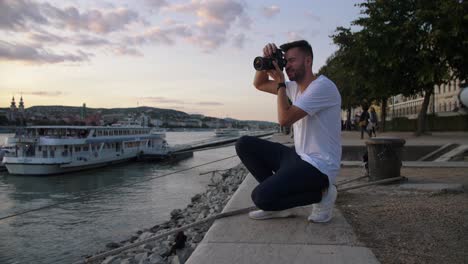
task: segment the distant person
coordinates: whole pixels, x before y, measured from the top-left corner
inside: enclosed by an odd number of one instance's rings
[[[359,118],[359,125],[361,133],[361,139],[365,138],[364,137],[364,132],[366,132],[371,138],[371,136],[368,131],[367,128],[370,116],[369,115],[367,106],[365,106],[363,107],[363,111],[361,114]]]
[[[243,163],[259,183],[253,191],[251,196],[254,203],[260,210],[250,212],[248,217],[258,220],[282,217],[287,217],[294,214],[294,207],[303,206],[313,204],[311,213],[307,220],[315,222],[327,222],[331,220],[333,208],[337,195],[335,180],[340,168],[341,152],[341,97],[337,88],[333,82],[323,75],[317,76],[312,73],[313,53],[309,42],[302,40],[281,45],[281,50],[285,52],[286,72],[290,81],[286,83],[283,71],[274,62],[275,70],[257,70],[254,79],[254,86],[261,91],[277,95],[277,102],[278,120],[281,125],[293,125],[295,149],[290,148],[281,144],[247,136],[241,137],[236,144],[237,153]],[[280,52],[275,44],[267,44],[263,50],[263,57],[271,58],[275,52]],[[288,105],[288,96],[292,101],[292,105]]]
[[[375,107],[370,107],[369,116],[369,124],[367,128],[369,134],[370,134],[371,137],[373,133],[374,135],[375,138],[376,136],[376,130],[378,122],[378,120],[376,112],[374,108]]]
[[[359,121],[360,117],[360,113],[356,113],[354,119],[353,118],[354,129],[358,131],[360,130]]]

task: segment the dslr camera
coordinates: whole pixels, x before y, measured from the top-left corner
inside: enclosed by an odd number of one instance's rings
[[[277,61],[276,62],[281,71],[283,71],[283,70],[286,65],[286,61],[284,58],[283,52],[281,50],[277,49],[276,50],[271,57],[261,57],[259,56],[254,59],[253,64],[254,68],[258,71],[265,70],[270,70],[275,69],[274,64],[273,66],[273,61]]]

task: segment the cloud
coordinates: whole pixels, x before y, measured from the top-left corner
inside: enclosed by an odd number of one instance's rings
[[[244,34],[242,33],[237,35],[233,38],[233,42],[234,46],[235,47],[239,49],[241,49],[245,46],[244,45],[246,38]]]
[[[124,29],[130,23],[140,21],[139,15],[134,11],[124,8],[118,8],[107,11],[103,11],[96,9],[92,9],[88,11],[80,12],[76,7],[58,8],[48,3],[40,3],[28,0],[0,0],[0,29],[15,31],[29,31],[32,27],[36,27],[47,25],[53,25],[58,28],[65,28],[74,31],[78,31],[82,30],[100,34],[107,33]]]
[[[40,43],[44,44],[45,43],[57,45],[64,44],[71,44],[81,46],[98,46],[111,44],[111,42],[106,39],[83,34],[75,35],[69,37],[61,36],[54,34],[41,30],[41,32],[32,32],[28,33],[28,38],[35,43]]]
[[[263,7],[262,12],[264,16],[270,18],[280,13],[280,8],[278,6],[272,5],[273,6]]]
[[[63,9],[56,8],[50,5],[46,8],[44,8],[44,12],[54,19],[58,26],[62,26],[72,31],[82,31],[80,30],[88,31],[99,34],[103,34],[115,31],[123,30],[130,23],[139,21],[139,15],[134,11],[124,8],[119,8],[106,12],[96,9],[88,10],[90,11],[81,12],[75,7],[70,7]]]
[[[146,4],[152,8],[152,9],[157,11],[164,7],[168,6],[168,2],[164,0],[145,0]]]
[[[113,51],[115,54],[120,55],[126,55],[136,57],[143,57],[143,54],[139,51],[133,48],[129,48],[124,46],[119,46],[115,48],[114,47]]]
[[[199,105],[212,106],[221,106],[225,104],[218,102],[205,101],[203,102],[199,102],[195,104]]]
[[[175,4],[167,7],[167,9],[174,12],[190,14],[196,16],[197,20],[192,30],[193,34],[188,39],[188,41],[200,47],[207,52],[212,51],[227,41],[227,32],[237,23],[245,28],[249,28],[251,21],[245,11],[245,6],[236,1],[224,0],[211,0],[203,1],[191,0],[193,1],[183,4]]]
[[[202,101],[193,103],[189,102],[186,102],[182,100],[174,99],[163,97],[158,96],[156,97],[149,96],[147,97],[143,97],[137,98],[138,101],[154,103],[161,104],[165,104],[180,105],[185,105],[183,106],[192,105],[215,106],[219,106],[224,105],[223,103],[212,101]]]
[[[291,31],[287,32],[287,37],[289,42],[295,41],[297,40],[301,40],[305,38],[302,37],[302,33],[300,33],[296,31]]]
[[[47,17],[42,14],[41,9],[41,5],[37,3],[26,0],[0,0],[0,29],[9,30],[19,30],[21,31],[28,30],[28,24],[39,24],[41,25],[49,23]]]
[[[170,104],[185,104],[185,102],[180,100],[175,99],[171,99],[163,97],[153,97],[149,96],[151,97],[143,97],[139,98],[139,100],[153,103]]]
[[[192,36],[192,32],[191,28],[187,25],[181,24],[174,24],[170,26],[165,28],[163,28],[156,26],[148,29],[143,33],[131,37],[127,37],[125,42],[132,45],[141,45],[149,43],[172,45],[176,42],[177,37],[187,38]]]
[[[34,91],[30,92],[24,92],[21,94],[26,95],[42,96],[51,97],[56,97],[64,95],[64,93],[60,91]]]
[[[114,54],[140,57],[144,55],[138,50],[139,46],[152,44],[173,45],[181,40],[199,47],[202,51],[210,52],[218,48],[228,41],[238,48],[243,48],[245,40],[245,32],[231,37],[231,30],[238,28],[250,29],[252,21],[246,12],[246,4],[240,0],[193,0],[174,4],[166,0],[146,0],[146,5],[158,10],[162,9],[166,12],[174,12],[177,17],[181,13],[195,17],[195,21],[184,23],[171,19],[166,19],[158,25],[152,25],[136,12],[126,7],[116,7],[112,4],[89,9],[79,9],[76,4],[67,6],[32,0],[0,0],[0,34],[6,31],[16,43],[0,42],[0,60],[20,61],[38,64],[66,62],[77,62],[88,61],[92,54],[82,52],[79,48],[99,47],[103,51],[110,51]]]
[[[321,18],[319,16],[315,15],[310,11],[305,11],[304,14],[306,17],[312,20],[317,21],[317,22],[321,20]]]
[[[81,46],[98,46],[111,44],[111,42],[106,39],[87,35],[76,35],[78,36],[73,36],[71,39],[71,43]]]
[[[36,64],[89,61],[92,54],[80,51],[79,48],[102,47],[119,55],[142,56],[141,52],[123,43],[126,39],[113,37],[102,37],[105,35],[116,32],[126,32],[132,23],[145,23],[138,13],[127,8],[108,6],[104,9],[96,9],[80,10],[75,6],[61,7],[55,6],[49,3],[30,0],[0,0],[0,34],[6,31],[17,42],[13,43],[4,41],[0,42],[0,60],[7,61],[19,61]]]
[[[68,53],[64,54],[57,54],[49,51],[41,47],[34,47],[22,44],[11,43],[0,41],[0,61],[20,61],[33,64],[54,63],[67,62],[79,62],[88,61],[92,54],[83,52],[78,50],[76,54],[72,54]]]
[[[27,37],[35,43],[62,43],[68,40],[66,38],[55,34],[49,33],[45,31],[37,32],[38,31],[34,32],[31,32],[27,33]]]

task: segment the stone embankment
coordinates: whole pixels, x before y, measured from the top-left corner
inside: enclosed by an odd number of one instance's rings
[[[191,203],[184,209],[176,209],[171,212],[171,219],[161,224],[156,225],[150,228],[139,231],[129,239],[116,243],[117,242],[108,243],[105,247],[109,250],[129,245],[192,223],[213,215],[220,213],[240,184],[248,173],[245,167],[241,163],[235,167],[224,171],[213,172],[210,185],[204,193],[195,195],[191,199]],[[164,239],[147,243],[128,250],[116,255],[110,256],[101,261],[102,264],[114,264],[119,263],[134,264],[147,264],[152,263],[157,264],[180,263],[184,263],[202,239],[212,223],[210,222],[185,230],[183,234],[169,235]]]

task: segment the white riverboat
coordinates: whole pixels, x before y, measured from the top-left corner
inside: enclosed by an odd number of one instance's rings
[[[165,139],[165,133],[154,131],[150,127],[134,126],[30,126],[18,130],[14,137],[7,138],[7,144],[15,148],[3,157],[3,162],[9,173],[24,175],[44,175],[57,174],[104,166],[127,161],[146,155],[150,155],[154,157],[167,155],[170,149]]]

